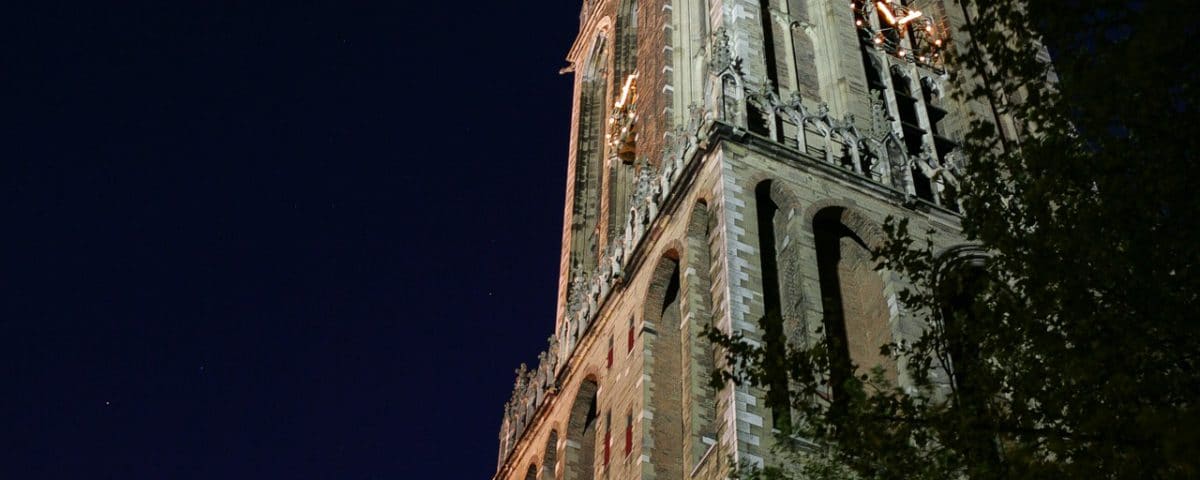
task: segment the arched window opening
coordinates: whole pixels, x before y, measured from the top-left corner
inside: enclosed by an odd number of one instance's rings
[[[917,100],[913,95],[910,82],[906,74],[902,72],[900,68],[893,67],[891,77],[898,109],[898,113],[902,126],[906,144],[907,154],[914,155],[921,154],[922,136],[925,132],[920,126],[917,111]]]
[[[768,90],[778,97],[781,91],[781,79],[779,67],[780,57],[784,57],[784,64],[788,67],[786,56],[790,54],[787,50],[785,33],[776,19],[778,14],[786,10],[779,4],[779,0],[759,0],[759,14],[762,37],[762,50],[765,78],[753,78],[752,82],[760,85],[764,90]],[[746,120],[748,131],[778,141],[774,132],[783,132],[782,119],[771,112],[771,107],[765,104],[756,105],[748,102]]]
[[[689,436],[691,460],[693,465],[704,455],[709,443],[715,442],[717,410],[716,391],[709,383],[716,364],[716,346],[701,333],[712,325],[711,272],[713,267],[710,244],[715,223],[705,202],[701,201],[696,204],[690,217],[687,232],[688,287],[687,298],[688,311],[692,321],[687,325],[688,367],[687,378],[689,382]]]
[[[545,449],[543,456],[542,471],[542,480],[556,480],[556,475],[555,470],[557,466],[558,431],[551,431]]]
[[[684,471],[682,467],[684,431],[682,413],[683,382],[680,325],[682,316],[680,300],[680,271],[678,261],[671,257],[663,257],[656,266],[644,304],[643,320],[645,339],[649,349],[645,357],[646,370],[651,380],[649,384],[650,424],[651,441],[643,453],[648,453],[656,478],[683,478]]]
[[[584,380],[577,393],[572,406],[568,423],[565,459],[564,480],[590,480],[594,479],[597,435],[597,394],[598,386],[594,378]]]
[[[571,255],[572,279],[578,273],[585,275],[596,266],[599,256],[599,226],[601,190],[601,180],[605,143],[607,103],[608,99],[607,50],[605,37],[597,37],[596,43],[584,69],[580,82],[579,110],[572,207],[571,240]]]
[[[855,28],[858,34],[861,59],[867,86],[873,97],[878,97],[888,88],[884,80],[885,70],[884,61],[876,52],[877,40],[882,41],[871,34],[869,28]],[[855,26],[871,25],[872,20],[866,10],[862,8],[855,8]]]
[[[536,465],[531,464],[529,467],[525,476],[525,480],[537,480],[537,469]]]
[[[843,221],[846,212],[843,208],[833,207],[819,211],[813,221],[825,329],[832,358],[830,380],[834,405],[838,405],[843,394],[845,382],[855,376],[868,373],[877,366],[883,368],[885,378],[893,384],[897,378],[895,362],[891,357],[880,353],[880,347],[892,341],[889,323],[889,310],[883,295],[883,281],[876,269],[865,240]]]
[[[774,427],[786,431],[790,426],[790,405],[786,370],[783,366],[786,355],[786,336],[784,332],[780,291],[778,262],[776,246],[776,235],[775,218],[779,208],[772,196],[772,184],[769,180],[758,184],[755,190],[760,261],[763,288],[764,316],[760,321],[766,350],[766,361],[778,375],[770,380],[770,385],[767,396],[767,406],[772,410],[772,422]]]
[[[951,365],[947,366],[954,389],[960,395],[970,398],[973,394],[971,378],[979,375],[978,370],[983,367],[979,354],[979,339],[974,333],[984,308],[983,297],[994,283],[984,270],[984,262],[981,257],[953,258],[954,264],[945,267],[938,284],[938,292],[941,305],[940,317],[947,357]]]
[[[964,426],[959,446],[975,464],[998,464],[1001,460],[995,447],[995,438],[986,427],[974,425],[977,419],[994,418],[995,413],[990,411],[994,394],[998,389],[999,378],[994,377],[986,359],[989,348],[980,333],[986,330],[977,328],[981,322],[990,321],[989,314],[993,313],[991,300],[1011,299],[1006,288],[987,273],[982,254],[966,251],[967,255],[957,255],[944,266],[938,282],[938,293],[942,307],[939,313],[945,349],[942,361],[948,361],[947,369],[953,392],[952,404]]]
[[[919,101],[913,95],[912,85],[907,75],[902,72],[900,68],[892,67],[892,81],[907,154],[911,156],[918,156],[924,153],[924,140],[925,130],[920,127],[920,122],[917,111]],[[914,166],[912,170],[913,185],[917,196],[930,202],[934,201],[933,189],[929,178],[918,168]]]
[[[819,35],[813,22],[812,13],[809,9],[810,2],[799,0],[789,0],[781,2],[781,6],[786,6],[790,19],[789,28],[785,28],[781,31],[786,39],[790,37],[792,49],[791,56],[793,68],[786,72],[794,78],[793,84],[798,94],[803,98],[809,99],[820,98],[820,83],[818,69],[824,69],[817,64],[817,53],[819,49],[813,40],[813,35]]]
[[[869,45],[869,39],[863,42],[861,50],[863,63],[868,86],[873,90],[882,90],[886,89],[883,79],[881,60],[871,52]]]
[[[779,80],[779,73],[778,75],[775,27],[776,23],[771,12],[781,10],[776,6],[772,6],[773,0],[759,0],[760,14],[763,42],[763,48],[767,80],[778,94]]]

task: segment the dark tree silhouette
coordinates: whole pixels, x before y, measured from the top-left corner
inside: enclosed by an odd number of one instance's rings
[[[881,267],[903,274],[910,284],[900,297],[907,313],[926,327],[920,341],[882,348],[907,364],[916,388],[901,391],[881,375],[846,378],[835,409],[822,395],[822,385],[839,360],[821,344],[789,351],[784,365],[738,338],[710,330],[709,336],[724,346],[734,370],[717,373],[715,383],[733,381],[769,385],[782,374],[790,378],[794,425],[785,444],[802,466],[741,472],[759,478],[806,475],[810,478],[1195,478],[1200,475],[1200,253],[1200,177],[1197,173],[1197,22],[1191,4],[1176,0],[965,1],[971,14],[966,30],[972,40],[956,45],[951,61],[958,76],[985,80],[954,94],[983,99],[1016,122],[1011,127],[975,122],[963,146],[968,159],[961,181],[964,236],[982,248],[953,262],[935,256],[926,232],[909,232],[905,220],[894,217],[884,226],[889,240],[873,252]],[[1010,129],[1018,141],[1002,141],[998,128]]]

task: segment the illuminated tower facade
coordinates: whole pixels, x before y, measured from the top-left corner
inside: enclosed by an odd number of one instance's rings
[[[892,272],[876,271],[868,249],[882,241],[881,225],[888,216],[909,217],[913,231],[934,230],[944,252],[958,252],[957,173],[965,160],[957,147],[968,122],[980,117],[1004,126],[989,103],[954,100],[945,59],[964,38],[959,30],[970,14],[949,0],[907,1],[789,0],[585,0],[580,17],[580,32],[567,56],[575,82],[557,316],[538,366],[521,366],[500,427],[497,479],[725,479],[732,462],[771,464],[772,427],[788,421],[786,384],[767,389],[710,385],[710,375],[723,356],[698,333],[710,325],[773,348],[831,340],[858,366],[880,365],[900,385],[911,384],[905,364],[879,354],[881,343],[917,337],[921,329],[896,299],[901,280]]]

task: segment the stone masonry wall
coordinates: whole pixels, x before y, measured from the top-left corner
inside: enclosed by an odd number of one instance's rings
[[[902,202],[894,192],[878,188],[813,159],[797,155],[781,159],[778,152],[765,148],[766,142],[753,142],[749,145],[726,141],[722,144],[722,179],[727,237],[726,241],[730,303],[730,326],[754,341],[763,341],[758,321],[764,314],[755,192],[755,187],[764,180],[770,180],[789,192],[792,201],[779,205],[779,215],[788,218],[801,218],[800,222],[787,222],[788,228],[775,234],[790,247],[783,251],[801,267],[793,283],[781,278],[783,304],[799,300],[805,318],[820,320],[823,316],[812,217],[824,207],[844,207],[869,223],[881,225],[889,215],[910,217],[912,231],[920,232],[930,228],[936,231],[935,243],[940,250],[961,243],[956,216],[940,210],[914,211],[899,206]],[[770,412],[764,405],[765,392],[754,387],[738,388],[736,400],[739,459],[753,462],[766,462],[772,442]],[[887,328],[893,338],[915,339],[922,327],[900,310],[895,295],[902,281],[891,272],[878,273],[886,311]],[[791,332],[792,336],[807,335],[810,340],[823,338],[817,333],[820,321],[809,321],[807,332]],[[900,382],[910,382],[900,364]],[[792,289],[785,287],[790,283],[797,285]],[[806,341],[790,337],[789,341]]]
[[[935,230],[938,249],[959,244],[957,217],[949,211],[905,198],[902,190],[884,186],[811,155],[738,129],[726,129],[719,139],[702,148],[699,168],[658,216],[635,257],[574,352],[560,372],[557,383],[495,479],[524,479],[532,466],[541,480],[564,480],[569,459],[570,417],[582,385],[596,383],[594,462],[588,470],[594,479],[684,478],[705,480],[726,478],[730,460],[771,464],[772,421],[763,390],[749,387],[708,388],[707,372],[723,365],[698,338],[699,329],[710,323],[727,331],[739,331],[752,341],[764,340],[757,321],[764,315],[763,278],[755,189],[764,179],[773,181],[772,197],[779,208],[773,221],[785,331],[791,344],[818,341],[823,309],[812,217],[826,207],[840,207],[868,243],[878,241],[878,226],[890,215],[909,216],[911,231]],[[797,91],[810,110],[825,102],[837,120],[853,113],[859,130],[870,130],[872,92],[868,90],[848,2],[837,0],[769,0],[769,11],[762,11],[760,0],[638,0],[637,5],[638,158],[658,165],[677,128],[690,122],[688,106],[712,113],[716,105],[699,105],[706,100],[712,37],[719,30],[728,35],[731,54],[741,60],[741,73],[748,89],[766,81],[768,54],[777,61],[780,94]],[[860,257],[848,268],[860,277],[854,299],[881,290],[882,300],[862,299],[856,303],[867,317],[884,322],[862,346],[883,338],[914,339],[923,328],[895,300],[902,279],[890,272],[871,272]],[[606,37],[611,48],[619,0],[587,0],[580,34],[568,57],[577,70],[572,125],[580,125],[581,70],[597,38]],[[655,268],[669,252],[678,263],[680,288],[676,316],[646,323],[646,299],[655,281]],[[941,129],[959,132],[970,118],[992,114],[986,102],[957,103],[945,86],[937,104],[950,112]],[[579,130],[571,130],[562,245],[571,246],[571,221]],[[558,318],[565,313],[570,248],[562,249]],[[652,434],[653,419],[668,416],[679,424],[678,438]],[[611,106],[624,79],[610,78],[603,106]],[[703,200],[705,241],[697,238],[694,214]],[[764,49],[763,15],[776,43],[772,52]],[[633,418],[631,451],[625,453],[625,421]],[[962,24],[962,11],[947,8],[950,23]],[[894,367],[900,383],[911,382],[902,363]],[[908,65],[899,65],[917,79],[928,74]],[[655,404],[679,406],[677,412],[654,411]],[[608,431],[609,462],[604,466],[604,432]],[[895,102],[888,104],[894,123]],[[633,347],[626,345],[632,328]]]

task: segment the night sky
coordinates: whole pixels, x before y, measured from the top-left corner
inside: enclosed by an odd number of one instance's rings
[[[274,7],[237,2],[27,2],[27,12],[5,8],[0,46],[0,219],[0,479],[483,479],[495,472],[498,424],[519,362],[534,362],[553,326],[573,77],[558,74],[578,27],[579,1],[519,2],[282,2]]]

